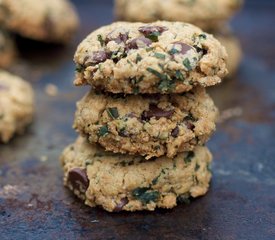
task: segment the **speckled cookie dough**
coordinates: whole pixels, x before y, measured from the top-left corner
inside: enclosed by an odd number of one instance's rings
[[[19,134],[23,133],[27,125],[28,125],[32,122],[34,109],[34,96],[32,88],[29,83],[26,82],[22,79],[16,76],[11,74],[4,71],[0,71],[0,142],[7,143],[15,134]]]
[[[13,40],[11,36],[4,30],[0,28],[0,67],[3,68],[9,67],[10,65],[13,61],[15,57],[16,53],[16,52]]]
[[[239,67],[242,59],[242,50],[241,45],[237,37],[235,37],[233,33],[229,32],[221,33],[223,32],[215,32],[214,34],[215,36],[221,43],[226,49],[228,53],[227,65],[228,71],[229,72],[227,76],[229,78],[234,76],[238,70]]]
[[[138,154],[144,156],[148,159],[165,155],[170,158],[174,157],[178,152],[189,151],[193,149],[197,145],[203,145],[209,138],[215,129],[215,120],[217,119],[218,111],[212,100],[206,93],[204,88],[195,88],[189,92],[182,94],[162,95],[158,94],[152,95],[130,95],[126,96],[108,95],[99,94],[92,91],[77,103],[77,111],[75,117],[74,128],[92,143],[98,143],[108,151],[131,154]]]
[[[77,14],[72,4],[67,0],[48,0],[44,1],[22,0],[0,0],[0,23],[8,29],[28,38],[47,42],[60,43],[66,43],[71,39],[78,26],[78,22],[79,22]]]
[[[64,183],[80,198],[88,205],[92,207],[99,206],[110,212],[127,211],[148,210],[152,211],[156,208],[174,208],[178,203],[188,201],[190,197],[196,197],[204,195],[208,190],[211,177],[209,167],[212,160],[212,156],[206,147],[197,147],[191,152],[186,152],[178,155],[173,160],[163,157],[153,161],[145,161],[142,157],[108,153],[98,146],[89,144],[83,138],[79,138],[76,142],[65,149],[61,157],[61,161],[64,169]]]
[[[74,58],[76,65],[76,85],[90,84],[96,88],[104,90],[108,92],[133,94],[144,93],[179,93],[190,91],[193,87],[198,85],[205,87],[214,85],[220,83],[222,78],[227,74],[226,64],[227,56],[225,49],[213,36],[206,33],[192,25],[184,23],[159,21],[151,24],[118,22],[101,28],[92,33],[79,45]]]
[[[115,0],[115,11],[117,18],[121,20],[132,21],[151,22],[159,20],[188,22],[198,26],[206,30],[216,28],[231,18],[237,10],[239,10],[243,2],[242,0],[138,0],[140,1],[132,0]]]

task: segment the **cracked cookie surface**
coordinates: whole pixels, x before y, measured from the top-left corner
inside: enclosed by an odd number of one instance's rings
[[[19,134],[23,133],[27,125],[28,125],[32,122],[34,109],[34,96],[33,91],[31,85],[19,77],[11,74],[4,71],[0,71],[0,142],[7,143],[15,134]]]
[[[203,145],[209,138],[215,130],[215,123],[218,113],[218,111],[213,102],[204,89],[199,87],[183,94],[159,95],[161,94],[145,95],[126,95],[103,94],[92,91],[77,103],[77,110],[75,116],[74,128],[91,142],[98,143],[108,151],[131,154],[139,154],[146,157],[147,159],[164,155],[170,158],[174,157],[177,153],[191,150],[197,145]]]
[[[161,21],[148,24],[119,22],[101,28],[93,32],[79,45],[75,54],[74,60],[76,64],[76,74],[75,85],[91,84],[95,88],[114,93],[125,93],[129,94],[150,93],[180,93],[189,91],[194,87],[198,85],[204,87],[211,86],[220,83],[222,78],[227,74],[226,64],[227,54],[224,47],[211,35],[192,25],[180,22],[170,22]]]
[[[57,43],[66,43],[71,39],[78,26],[78,22],[79,22],[77,14],[72,4],[67,0],[48,0],[44,1],[22,0],[0,0],[0,23],[9,30],[28,38],[41,41]]]
[[[88,205],[92,207],[99,206],[110,212],[127,211],[148,210],[152,211],[156,208],[173,208],[180,202],[185,202],[189,200],[189,197],[196,197],[204,195],[208,189],[211,177],[211,173],[209,169],[212,159],[211,154],[207,148],[198,146],[191,152],[187,152],[179,154],[173,160],[162,157],[153,161],[145,161],[142,157],[108,153],[98,146],[93,144],[89,144],[85,139],[80,137],[76,142],[65,149],[61,157],[61,161],[64,171],[64,184]]]
[[[241,0],[139,0],[138,2],[135,0],[115,0],[115,12],[118,19],[122,20],[131,21],[152,22],[158,20],[189,22],[206,30],[212,29],[222,25],[231,18],[242,5],[243,1]]]

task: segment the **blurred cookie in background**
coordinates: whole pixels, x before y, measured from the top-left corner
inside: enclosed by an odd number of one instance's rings
[[[156,20],[179,21],[191,23],[205,30],[216,28],[223,25],[227,21],[240,9],[243,3],[243,0],[198,0],[194,1],[186,0],[139,0],[140,1],[132,0],[115,0],[115,13],[118,19],[122,20],[131,21],[151,22]]]
[[[78,27],[79,21],[76,11],[72,3],[67,0],[49,0],[45,1],[25,0],[0,0],[0,24],[4,26],[9,30],[18,34],[24,37],[40,41],[52,43],[66,43],[70,41]]]
[[[33,90],[30,84],[19,77],[11,74],[5,71],[0,70],[0,142],[6,143],[10,141],[15,134],[22,134],[27,126],[31,123],[33,119],[34,107],[34,95]]]
[[[5,68],[10,66],[10,65],[13,61],[16,55],[16,50],[13,39],[10,35],[9,33],[8,33],[4,30],[0,28],[0,68]]]
[[[239,40],[234,34],[231,30],[224,28],[223,31],[215,32],[214,35],[226,49],[228,54],[227,63],[227,67],[229,74],[228,72],[227,78],[233,77],[237,72],[240,66],[240,65],[242,58],[242,54],[243,56],[241,45]]]

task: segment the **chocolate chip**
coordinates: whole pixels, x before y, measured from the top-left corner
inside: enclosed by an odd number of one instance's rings
[[[127,197],[123,198],[122,198],[120,202],[120,203],[117,204],[113,211],[114,212],[118,212],[122,211],[124,206],[128,204],[129,201]]]
[[[176,138],[179,134],[179,127],[178,126],[172,130],[171,135],[172,137]]]
[[[202,55],[206,55],[207,54],[207,50],[199,47],[198,46],[194,46],[194,47],[198,53],[202,53]]]
[[[131,40],[131,41],[127,43],[127,50],[136,49],[146,47],[151,45],[152,43],[153,42],[149,39],[144,37],[137,37],[139,38],[135,38]]]
[[[184,123],[188,129],[193,130],[194,130],[195,126],[194,124],[189,121],[184,121]]]
[[[184,55],[185,54],[190,50],[193,48],[191,46],[186,44],[182,42],[175,42],[172,47],[172,49],[168,52],[172,55],[176,54],[180,54]]]
[[[128,33],[118,33],[120,34],[116,37],[111,36],[113,35],[113,32],[112,32],[110,33],[106,36],[105,43],[106,44],[111,41],[115,41],[118,44],[122,43],[126,43],[126,42],[128,39],[129,38]]]
[[[82,193],[85,193],[89,186],[89,180],[86,171],[86,169],[76,168],[72,169],[71,169],[68,174],[68,183],[71,184],[74,190],[77,190]]]
[[[147,26],[143,26],[138,29],[139,31],[140,32],[144,34],[146,36],[147,36],[153,33],[163,33],[163,32],[168,30],[168,28],[163,26],[155,26],[145,25]]]
[[[157,120],[161,118],[162,117],[168,118],[172,116],[174,112],[174,110],[170,110],[166,111],[162,109],[157,107],[158,106],[154,104],[150,104],[149,109],[149,111],[144,111],[142,114],[141,119],[145,121],[147,121],[151,118],[155,117]]]
[[[92,53],[92,56],[86,56],[84,60],[84,65],[87,66],[92,66],[105,61],[110,58],[110,54],[104,51],[96,51]]]

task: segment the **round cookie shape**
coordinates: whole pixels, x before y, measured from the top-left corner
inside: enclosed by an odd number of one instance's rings
[[[3,68],[9,67],[14,59],[16,54],[16,52],[13,40],[11,36],[4,30],[0,28],[0,67]]]
[[[10,141],[12,137],[16,134],[22,134],[27,126],[32,122],[34,109],[34,94],[31,85],[20,78],[4,71],[0,71],[0,142],[6,143]]]
[[[209,169],[212,158],[211,154],[207,148],[198,146],[191,152],[187,152],[179,154],[173,160],[162,157],[153,161],[145,161],[141,156],[133,156],[118,154],[113,154],[106,152],[100,147],[94,144],[89,144],[85,139],[80,137],[76,142],[65,149],[61,157],[61,161],[64,171],[64,184],[88,205],[92,207],[99,206],[110,212],[127,211],[148,210],[152,211],[156,208],[173,208],[180,202],[185,202],[189,200],[189,197],[196,197],[204,195],[208,189],[211,176]]]
[[[138,0],[138,4],[136,0],[115,0],[115,12],[118,19],[128,21],[152,22],[159,20],[188,22],[200,27],[205,30],[216,28],[222,25],[232,17],[241,7],[243,3],[243,0],[195,0],[197,1],[189,0]]]
[[[21,0],[0,0],[0,23],[9,30],[19,34],[27,38],[33,39],[35,40],[53,43],[66,43],[71,39],[78,26],[79,22],[78,17],[73,5],[71,4],[69,0],[49,0],[43,1]]]
[[[227,54],[224,48],[213,36],[203,32],[202,30],[190,24],[178,22],[170,22],[160,21],[148,24],[119,22],[101,28],[92,33],[79,45],[75,54],[74,60],[76,64],[76,74],[75,85],[89,84],[98,89],[104,90],[108,92],[117,93],[135,94],[144,93],[179,93],[190,91],[193,87],[198,85],[205,87],[214,85],[220,83],[222,78],[227,74],[226,64]]]
[[[169,158],[175,157],[176,153],[193,150],[196,145],[203,145],[210,137],[215,129],[215,123],[218,113],[218,111],[213,102],[206,92],[204,88],[197,87],[189,92],[182,94],[160,95],[161,94],[145,95],[126,95],[102,94],[92,91],[77,103],[77,110],[75,116],[74,128],[82,135],[86,137],[91,143],[98,143],[108,151],[117,153],[138,154],[143,156],[148,159],[165,155]]]
[[[226,49],[228,53],[228,57],[227,62],[228,73],[227,78],[230,78],[234,76],[237,72],[239,68],[242,58],[242,50],[240,42],[236,36],[231,32],[215,32],[214,34],[216,38],[217,38]]]

